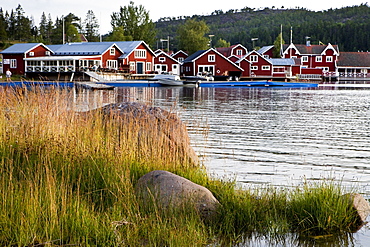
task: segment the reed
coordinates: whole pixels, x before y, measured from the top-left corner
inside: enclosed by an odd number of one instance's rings
[[[346,229],[352,220],[347,202],[340,199],[338,187],[326,184],[316,187],[307,185],[301,190],[290,192],[269,188],[248,190],[237,188],[234,181],[211,179],[201,166],[196,166],[185,159],[180,151],[169,148],[167,139],[162,136],[152,136],[158,126],[154,126],[146,121],[119,121],[113,118],[104,119],[101,111],[93,111],[86,114],[77,114],[73,104],[73,93],[68,90],[37,88],[31,90],[4,88],[0,91],[0,246],[58,245],[107,246],[184,246],[204,246],[211,243],[218,243],[217,237],[229,238],[231,242],[243,235],[255,232],[267,235],[276,235],[288,233],[298,224],[300,232],[320,234]],[[168,170],[209,188],[220,202],[219,217],[212,222],[203,222],[195,212],[186,207],[171,211],[163,211],[155,205],[149,208],[142,208],[137,200],[134,191],[134,186],[138,178],[146,173],[156,169]]]

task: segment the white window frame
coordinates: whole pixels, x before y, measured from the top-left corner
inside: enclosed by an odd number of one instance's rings
[[[152,71],[152,63],[151,62],[147,62],[146,65],[146,71]]]
[[[45,55],[48,56],[50,56],[51,52],[50,54],[50,51],[45,51]]]
[[[135,62],[130,62],[130,71],[135,71],[136,70],[136,66]]]
[[[250,62],[258,62],[258,55],[251,55],[250,58]]]
[[[164,57],[159,57],[159,61],[161,62],[165,62],[166,60],[166,58]]]
[[[144,49],[136,49],[134,52],[135,59],[136,58],[146,58],[147,51]]]
[[[258,70],[258,66],[251,66],[251,70]]]
[[[268,65],[263,65],[262,68],[262,70],[270,70],[271,67]]]
[[[333,57],[331,56],[326,56],[326,62],[333,62]]]
[[[34,52],[29,52],[29,56],[33,57],[35,55]]]
[[[107,67],[110,69],[117,69],[118,68],[117,65],[117,63],[118,65],[117,60],[107,60],[106,64],[107,62]]]
[[[183,57],[179,57],[178,59],[178,63],[179,61],[180,63],[184,61],[184,58]]]
[[[114,56],[115,54],[115,48],[110,48],[110,55]]]
[[[15,59],[10,59],[10,68],[17,68],[17,60]]]
[[[236,51],[236,55],[239,56],[243,55],[243,50],[241,49],[237,49]]]
[[[208,71],[206,72],[211,72],[212,75],[214,75],[215,69],[214,70],[214,65],[198,65],[198,72],[202,73],[203,72]]]
[[[322,62],[322,56],[316,56],[315,61],[318,62]]]
[[[215,62],[216,58],[217,57],[213,54],[209,55],[208,56],[208,62]]]
[[[302,56],[302,62],[308,62],[308,56]]]

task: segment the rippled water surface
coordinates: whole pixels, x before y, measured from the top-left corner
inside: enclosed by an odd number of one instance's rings
[[[279,186],[295,186],[306,180],[334,179],[351,188],[355,188],[368,196],[370,191],[370,90],[327,90],[251,88],[157,88],[154,101],[155,105],[166,107],[173,107],[174,103],[183,120],[188,122],[189,130],[194,146],[199,154],[205,154],[204,163],[210,174],[234,178],[242,184],[269,184]],[[206,128],[207,136],[203,135]]]
[[[204,155],[204,164],[210,174],[218,177],[235,178],[238,183],[244,186],[255,185],[270,185],[282,187],[298,186],[305,181],[328,179],[333,179],[349,189],[354,189],[369,198],[370,192],[370,90],[362,89],[330,88],[306,89],[250,88],[118,88],[115,93],[119,96],[115,100],[135,100],[147,102],[168,109],[174,109],[187,124],[194,148],[200,155]],[[370,243],[369,230],[365,227],[355,235],[354,243],[345,246],[366,246]],[[261,243],[261,247],[269,245]]]

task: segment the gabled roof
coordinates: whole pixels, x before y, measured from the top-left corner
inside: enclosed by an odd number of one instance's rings
[[[263,55],[265,53],[271,49],[275,47],[272,45],[268,46],[264,46],[257,51],[258,53]]]
[[[257,55],[261,58],[268,62],[268,63],[272,64],[272,62],[270,60],[272,59],[268,59],[264,57],[259,53],[256,51],[254,50],[248,53],[248,54],[244,56],[238,61],[236,62],[239,63],[244,59],[248,61],[247,58],[248,57],[253,54],[253,53]]]
[[[151,52],[154,57],[155,55],[155,54],[147,44],[143,41],[116,41],[118,42],[113,42],[111,43],[115,43],[120,49],[123,53],[119,58],[124,59],[128,57],[136,48],[142,44]]]
[[[296,50],[300,55],[322,55],[329,47],[333,49],[338,54],[339,54],[339,50],[337,45],[331,45],[330,43],[327,45],[306,45],[298,44],[283,45],[284,54],[288,48],[292,48]]]
[[[239,47],[246,50],[246,53],[247,51],[248,53],[247,48],[246,48],[242,45],[240,44],[236,44],[238,45],[233,45],[229,47],[225,47],[217,48],[215,49],[226,57],[229,57],[233,55],[233,50],[237,48],[238,47]]]
[[[196,52],[183,61],[183,64],[191,62],[193,62],[203,56],[207,54],[208,52],[213,51],[217,54],[223,58],[231,64],[236,67],[242,71],[244,71],[241,67],[236,64],[213,48],[211,48],[207,50],[200,50]]]
[[[185,55],[186,56],[187,56],[189,55],[185,52],[181,50],[178,51],[170,56],[173,56],[174,57],[180,54],[181,53]]]
[[[101,55],[107,51],[114,43],[108,42],[90,42],[92,43],[86,42],[88,43],[82,42],[84,43],[67,43],[63,45],[53,47],[51,47],[55,49],[53,53],[57,56],[61,56],[80,55]]]
[[[209,50],[199,50],[197,51],[188,57],[183,61],[183,64],[190,62],[192,62],[202,55],[207,51]]]
[[[167,53],[162,50],[157,50],[155,53],[156,57],[161,56],[161,55],[167,57],[169,59],[170,59],[175,62],[179,64],[180,64],[180,62]]]
[[[340,67],[356,67],[369,68],[370,66],[370,52],[341,52],[339,58],[338,56],[337,66]]]
[[[17,43],[2,51],[1,54],[24,54],[30,51],[40,45],[46,48],[47,50],[52,51],[48,47],[41,43]]]

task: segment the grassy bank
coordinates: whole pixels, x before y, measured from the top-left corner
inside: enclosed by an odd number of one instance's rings
[[[270,188],[263,188],[251,190],[238,190],[233,182],[210,179],[202,168],[187,162],[180,153],[167,148],[163,139],[143,136],[143,129],[157,128],[152,123],[132,121],[123,123],[114,119],[103,119],[101,112],[97,111],[82,115],[76,114],[71,104],[73,94],[67,91],[35,89],[31,91],[7,89],[0,88],[0,246],[55,245],[107,246],[204,246],[210,243],[216,243],[223,239],[229,239],[231,243],[240,237],[254,233],[271,236],[280,236],[290,232],[296,232],[303,235],[324,235],[351,230],[354,219],[348,200],[344,199],[340,187],[331,183],[309,184],[291,191],[287,191]],[[222,205],[219,210],[219,217],[212,222],[203,222],[196,213],[189,209],[177,210],[169,212],[156,207],[148,208],[140,207],[134,192],[134,186],[139,177],[148,172],[157,169],[166,170],[185,177],[210,189]]]

